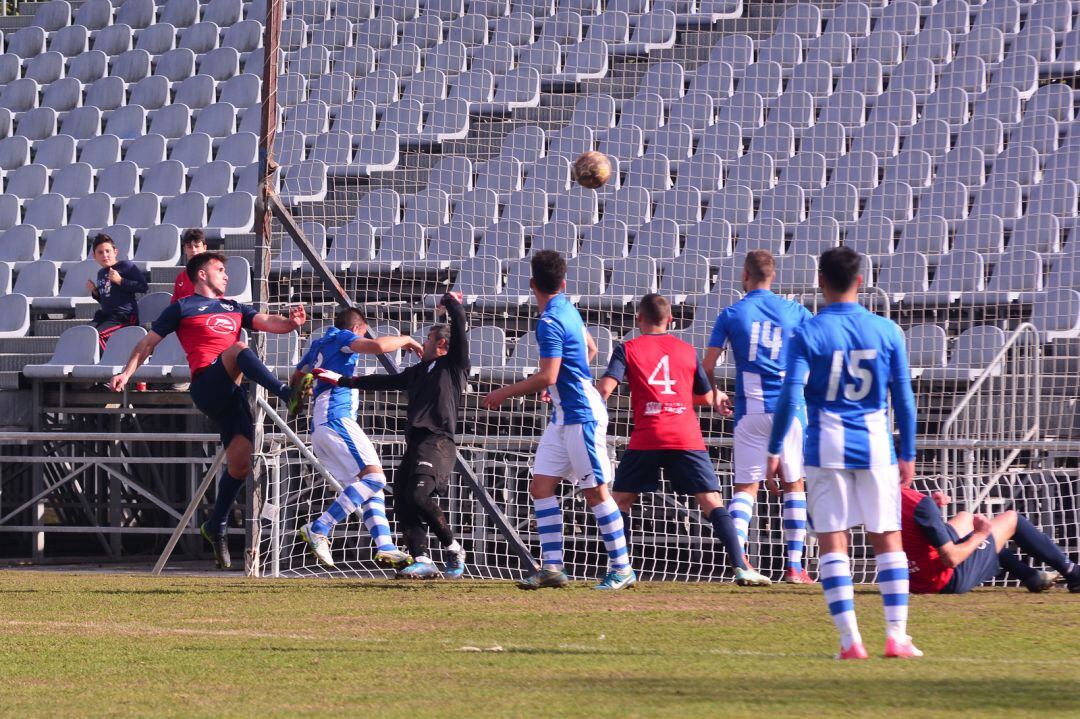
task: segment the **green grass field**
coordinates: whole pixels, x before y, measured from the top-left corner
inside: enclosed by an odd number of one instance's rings
[[[1080,594],[985,590],[963,597],[913,597],[911,630],[928,656],[921,660],[842,663],[830,659],[836,641],[818,587],[740,590],[732,586],[651,584],[617,594],[601,594],[581,585],[567,590],[522,593],[506,583],[411,583],[380,581],[315,581],[10,571],[0,574],[0,715],[21,717],[146,716],[492,717],[901,716],[1080,716]],[[857,594],[862,630],[871,654],[881,656],[883,623],[879,597],[871,586]]]

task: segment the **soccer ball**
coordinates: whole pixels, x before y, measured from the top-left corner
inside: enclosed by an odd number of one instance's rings
[[[610,178],[612,171],[611,163],[605,154],[594,151],[590,151],[580,155],[573,165],[573,179],[585,188],[595,189],[602,187]]]

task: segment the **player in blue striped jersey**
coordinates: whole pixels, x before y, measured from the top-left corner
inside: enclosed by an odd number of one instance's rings
[[[604,402],[594,385],[589,365],[597,350],[577,310],[565,293],[566,262],[556,251],[543,250],[533,253],[531,286],[540,312],[536,332],[540,361],[539,371],[523,381],[494,390],[483,400],[486,409],[497,409],[507,398],[549,392],[554,412],[537,448],[531,489],[542,551],[542,568],[518,584],[523,589],[565,586],[568,581],[563,568],[562,510],[555,490],[563,478],[568,479],[579,488],[597,519],[609,557],[609,571],[597,589],[622,589],[636,583],[636,577],[630,566],[622,516],[607,487],[613,477],[606,446],[607,411]]]
[[[385,512],[384,490],[386,478],[374,446],[355,420],[359,407],[357,390],[341,387],[320,380],[315,383],[311,425],[311,444],[315,454],[343,489],[329,508],[315,521],[302,527],[298,532],[320,564],[333,568],[329,537],[335,525],[358,510],[377,547],[376,561],[399,568],[409,563],[409,556],[398,549],[392,541]],[[403,350],[421,353],[422,347],[415,339],[405,336],[384,336],[369,340],[366,318],[357,308],[344,308],[336,314],[334,326],[314,340],[298,364],[292,383],[315,368],[322,368],[347,377],[354,376],[360,354],[377,355]]]
[[[921,657],[907,633],[909,570],[901,539],[901,486],[908,486],[913,478],[915,453],[915,406],[904,339],[898,325],[863,308],[856,300],[861,283],[859,254],[849,247],[838,247],[821,254],[818,278],[827,306],[795,332],[789,347],[786,374],[769,443],[769,478],[779,473],[781,444],[799,406],[799,395],[804,393],[808,416],[805,456],[809,514],[820,544],[819,573],[830,613],[841,635],[841,659],[867,658],[856,621],[848,548],[850,527],[863,525],[874,550],[887,627],[885,657]],[[888,414],[890,396],[900,436],[899,458],[894,446]]]
[[[802,305],[780,297],[770,290],[776,273],[774,256],[766,250],[753,250],[746,254],[742,279],[746,296],[720,312],[715,322],[703,363],[706,372],[713,382],[715,410],[726,415],[732,414],[730,399],[716,385],[713,368],[727,345],[733,354],[736,368],[734,414],[734,484],[729,510],[744,552],[756,496],[765,475],[768,438],[772,428],[776,403],[782,386],[787,346],[795,329],[813,316]],[[813,583],[802,563],[806,531],[806,498],[803,480],[802,442],[805,419],[800,407],[797,420],[788,432],[781,452],[783,476],[783,525],[786,548],[786,568],[784,579],[790,583]]]

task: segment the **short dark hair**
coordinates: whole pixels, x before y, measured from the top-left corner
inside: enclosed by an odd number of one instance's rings
[[[663,324],[671,318],[671,306],[669,301],[663,296],[657,293],[650,293],[643,296],[638,306],[638,312],[647,320],[651,323],[658,325]]]
[[[861,270],[861,255],[850,247],[842,246],[829,249],[822,253],[819,262],[819,272],[822,278],[829,288],[837,292],[845,292],[853,286]]]
[[[446,340],[449,344],[451,337],[451,331],[449,325],[444,323],[440,323],[431,326],[428,331],[430,333],[434,332],[438,340]]]
[[[111,236],[103,232],[99,232],[94,238],[92,242],[92,253],[99,246],[107,243],[113,245],[114,249],[116,249],[116,243],[111,237]]]
[[[751,281],[756,282],[762,282],[776,275],[776,265],[774,256],[770,251],[762,249],[750,250],[746,255],[744,265],[744,269],[749,276]]]
[[[335,316],[334,326],[338,329],[349,329],[353,326],[359,323],[366,323],[366,317],[362,311],[354,307],[347,307],[337,312]]]
[[[532,277],[537,289],[546,294],[555,294],[561,291],[566,275],[567,267],[566,260],[555,250],[539,250],[532,255],[531,262]]]
[[[198,242],[205,243],[205,234],[203,230],[198,228],[190,228],[185,230],[181,238],[181,247]]]
[[[220,261],[223,265],[227,264],[228,258],[224,253],[213,251],[207,251],[194,256],[186,263],[185,272],[192,283],[197,282],[197,276],[199,271],[210,262],[214,260]]]

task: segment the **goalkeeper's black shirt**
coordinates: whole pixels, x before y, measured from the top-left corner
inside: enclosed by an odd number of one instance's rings
[[[395,375],[374,375],[354,377],[348,385],[358,389],[370,391],[400,390],[406,392],[408,397],[407,412],[408,430],[421,430],[455,439],[457,420],[470,366],[465,311],[461,304],[452,296],[448,294],[442,298],[442,304],[446,307],[451,333],[448,353],[431,361],[423,361]]]

